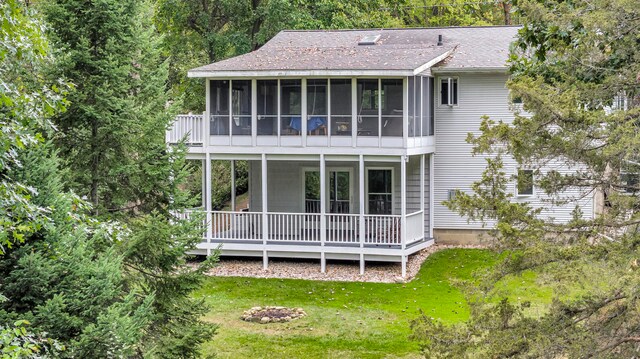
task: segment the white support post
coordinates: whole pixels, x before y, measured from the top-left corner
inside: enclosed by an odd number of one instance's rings
[[[326,217],[326,204],[327,200],[326,187],[326,164],[324,154],[320,154],[320,201],[321,199],[320,208],[320,231],[321,247],[321,272],[325,274],[326,268],[326,261],[324,249],[326,238],[326,230],[327,226]]]
[[[434,239],[434,179],[434,155],[432,152],[429,156],[429,237]]]
[[[363,250],[364,252],[365,232],[365,220],[364,216],[365,210],[365,176],[364,157],[361,153],[359,156],[359,228],[360,256],[360,274],[363,275],[365,267],[364,257]]]
[[[307,79],[303,78],[301,81],[301,133],[302,147],[306,147],[307,143]]]
[[[281,122],[281,80],[277,78],[277,138],[278,146],[281,146],[281,131],[282,127]]]
[[[233,83],[232,85],[233,80],[229,80],[229,90],[228,103],[229,109],[228,128],[229,144],[232,145],[233,143],[232,135],[233,129]]]
[[[268,232],[268,219],[267,212],[268,208],[267,203],[267,160],[266,155],[263,152],[261,162],[261,181],[262,189],[261,187],[262,205],[262,212],[263,246],[263,270],[266,270],[268,267],[268,256],[266,246],[267,246]]]
[[[407,149],[408,143],[408,134],[409,126],[408,128],[409,119],[408,115],[409,109],[409,94],[408,79],[406,76],[403,80],[403,147]],[[414,129],[415,127],[415,110],[414,112]],[[415,90],[415,80],[414,82],[414,92]],[[414,99],[415,102],[415,96]]]
[[[383,108],[382,99],[382,79],[379,78],[378,81],[378,135],[378,147],[382,147],[382,106]]]
[[[420,157],[420,209],[422,213],[422,221],[421,219],[423,237],[424,239],[424,235],[425,207],[425,156],[423,153]]]
[[[206,218],[207,228],[206,233],[208,246],[207,247],[207,256],[211,256],[211,243],[213,235],[212,218],[212,205],[211,200],[212,188],[211,181],[212,183],[211,168],[211,158],[210,153],[207,152],[205,156],[205,165],[204,172],[205,170],[206,192],[205,194],[206,202],[205,208],[206,212]]]
[[[206,161],[204,158],[201,162],[201,205],[203,210],[206,210],[207,206],[206,204],[207,202],[207,182],[206,165]]]
[[[327,143],[328,147],[331,147],[331,133],[332,129],[331,122],[331,81],[330,79],[327,79]]]
[[[210,80],[206,78],[206,84],[205,88],[206,96],[206,104],[205,111],[203,114],[204,133],[203,134],[203,148],[206,149],[209,144],[210,140],[210,118],[211,111]]]
[[[255,147],[257,144],[257,91],[258,93],[257,84],[257,80],[252,78],[251,83],[251,129],[252,145]]]
[[[358,101],[357,92],[357,79],[352,77],[351,82],[352,86],[351,87],[352,109],[352,124],[351,128],[352,136],[352,147],[356,148],[357,142],[358,115],[357,99]]]
[[[235,164],[235,160],[231,160],[230,166],[231,182],[231,210],[232,212],[236,211],[236,183]]]
[[[406,222],[406,166],[407,156],[405,155],[400,156],[401,166],[401,224],[400,228],[401,236],[402,262],[402,278],[406,277],[406,264],[407,260],[406,251],[406,235],[407,231]]]

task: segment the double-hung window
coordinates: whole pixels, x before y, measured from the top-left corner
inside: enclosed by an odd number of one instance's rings
[[[370,214],[392,214],[393,199],[392,188],[393,190],[392,169],[368,169],[368,186],[367,190],[368,212]]]
[[[441,89],[440,97],[441,101],[440,104],[443,105],[453,106],[458,104],[458,79],[449,77],[447,78],[441,78],[440,83],[440,91]]]

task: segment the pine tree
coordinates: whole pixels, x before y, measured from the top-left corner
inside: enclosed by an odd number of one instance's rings
[[[125,230],[113,223],[101,223],[90,217],[86,203],[73,194],[63,190],[59,160],[51,144],[44,139],[55,133],[49,117],[64,109],[65,103],[61,95],[66,85],[57,80],[53,85],[44,80],[43,69],[50,64],[49,47],[37,14],[17,0],[8,0],[0,4],[0,13],[4,23],[0,28],[0,111],[2,122],[0,157],[0,223],[4,246],[0,254],[0,332],[3,357],[26,357],[53,355],[63,357],[128,357],[139,351],[141,337],[151,321],[153,296],[143,297],[138,289],[125,287],[126,279],[123,270],[123,255],[117,253],[116,246]],[[29,322],[29,331],[24,327]]]
[[[478,220],[496,220],[495,247],[504,252],[504,260],[473,294],[471,319],[465,325],[447,326],[425,316],[414,322],[414,336],[423,343],[425,356],[449,358],[472,357],[545,358],[631,358],[640,355],[640,278],[638,271],[640,254],[639,207],[640,100],[640,12],[636,1],[623,0],[567,1],[532,1],[518,1],[518,9],[526,20],[512,53],[512,81],[508,84],[513,96],[522,99],[524,112],[510,125],[486,119],[482,122],[482,135],[468,138],[477,152],[493,154],[482,180],[474,185],[474,194],[462,193],[447,205],[462,214]],[[512,156],[521,164],[535,171],[535,184],[556,203],[576,203],[567,190],[600,197],[602,209],[594,219],[584,219],[578,206],[570,223],[561,224],[535,217],[538,212],[526,204],[513,202],[505,184],[514,179],[504,173],[502,163],[503,156]],[[491,301],[495,298],[494,283],[506,275],[516,275],[528,270],[542,273],[541,282],[555,289],[556,298],[544,313],[528,311],[528,303],[520,303],[517,298],[504,298],[497,306]],[[571,168],[568,174],[550,170],[548,164],[555,162]]]
[[[54,139],[61,156],[66,162],[72,189],[89,198],[95,212],[103,219],[113,219],[126,224],[128,231],[118,244],[117,253],[123,256],[123,267],[127,274],[127,286],[141,291],[143,295],[151,297],[152,320],[144,332],[136,354],[163,357],[196,357],[199,352],[199,344],[212,337],[215,327],[199,320],[207,308],[189,294],[200,285],[213,259],[194,267],[186,265],[187,252],[202,240],[202,218],[179,220],[174,214],[192,205],[192,200],[182,188],[188,174],[184,147],[178,146],[167,148],[164,133],[175,114],[175,106],[166,91],[168,68],[159,51],[159,38],[152,23],[152,7],[149,2],[138,0],[118,0],[74,1],[50,0],[42,4],[55,44],[61,48],[60,61],[54,73],[67,79],[76,86],[69,96],[72,100],[67,112],[53,119],[62,133]]]

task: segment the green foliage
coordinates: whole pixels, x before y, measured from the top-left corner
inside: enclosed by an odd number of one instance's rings
[[[488,155],[488,166],[481,180],[474,184],[472,194],[460,193],[448,206],[471,218],[495,224],[495,245],[509,254],[471,295],[475,298],[471,318],[465,325],[448,327],[422,317],[415,325],[415,337],[423,343],[425,356],[453,358],[468,357],[556,358],[561,357],[625,358],[637,356],[640,327],[638,262],[640,237],[637,230],[639,201],[636,179],[638,170],[640,104],[640,39],[637,34],[640,18],[636,2],[625,0],[599,1],[518,1],[518,10],[526,20],[511,57],[513,77],[508,85],[513,96],[523,99],[523,114],[517,114],[512,124],[482,120],[482,135],[470,138],[475,155]],[[512,156],[521,165],[534,170],[535,187],[548,195],[552,204],[578,205],[581,196],[595,195],[602,205],[595,219],[582,218],[581,210],[577,207],[572,220],[563,224],[537,218],[538,212],[525,203],[512,203],[504,184],[515,179],[502,171],[503,156]],[[523,315],[523,308],[510,297],[497,306],[486,298],[496,280],[510,273],[517,273],[531,269],[545,273],[541,281],[558,289],[558,295],[549,309],[534,316]],[[623,106],[612,107],[615,98],[622,99]],[[566,296],[567,288],[581,288]],[[563,166],[567,171],[552,170],[558,165]]]
[[[42,33],[42,25],[31,12],[23,8],[18,1],[8,0],[0,4],[0,91],[0,124],[2,131],[0,138],[0,255],[16,244],[24,242],[25,238],[37,231],[49,222],[46,209],[34,205],[30,200],[38,191],[34,188],[13,180],[8,176],[12,171],[22,167],[18,155],[43,141],[42,133],[32,131],[36,126],[42,131],[47,131],[52,127],[49,118],[54,112],[64,108],[64,103],[60,95],[65,85],[41,86],[37,77],[48,57],[48,44]]]
[[[491,25],[510,25],[518,23],[513,18],[514,14],[511,13],[512,5],[512,1],[482,1],[456,0],[445,2],[438,0],[411,0],[405,10],[405,22],[407,26],[433,27],[434,26],[468,26]]]
[[[154,297],[151,327],[144,339],[143,353],[152,357],[167,358],[199,358],[201,343],[210,339],[215,333],[216,326],[201,321],[201,317],[207,312],[208,306],[201,300],[193,299],[189,294],[201,286],[204,279],[204,274],[217,259],[214,255],[200,265],[192,267],[186,263],[185,248],[194,248],[202,239],[202,216],[195,216],[187,221],[178,221],[174,223],[167,217],[157,212],[130,221],[131,234],[127,239],[125,251],[126,266],[130,271],[129,281],[138,286],[145,295]]]
[[[185,1],[173,0],[157,0],[155,24],[164,35],[164,53],[170,60],[170,84],[173,95],[184,99],[184,110],[199,112],[204,110],[204,87],[200,79],[187,79],[186,74],[187,70],[209,63],[249,52],[258,48],[283,29],[329,29],[399,27],[403,25],[400,19],[389,10],[381,10],[404,4],[405,0],[399,2],[386,0],[324,0],[320,1],[300,0],[189,0]]]
[[[27,326],[31,323],[27,321],[22,320],[14,322],[12,326],[0,326],[0,354],[3,359],[45,358],[65,350],[64,346],[53,340],[35,335],[27,330]]]

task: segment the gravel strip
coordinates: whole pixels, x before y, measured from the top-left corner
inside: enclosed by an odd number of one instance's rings
[[[331,281],[366,282],[375,282],[384,283],[403,282],[412,280],[418,272],[422,264],[430,254],[443,249],[452,248],[484,248],[481,246],[456,246],[435,244],[410,256],[407,265],[407,279],[401,278],[401,263],[366,262],[364,275],[359,275],[359,261],[327,261],[326,273],[320,273],[320,264],[319,260],[287,259],[275,258],[269,260],[269,266],[267,270],[262,269],[262,258],[245,258],[241,259],[221,258],[217,265],[207,273],[211,276],[238,277],[299,279]]]

